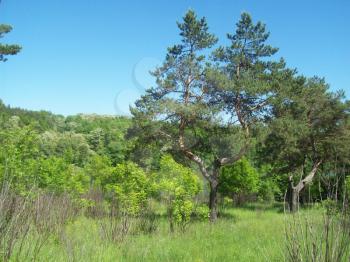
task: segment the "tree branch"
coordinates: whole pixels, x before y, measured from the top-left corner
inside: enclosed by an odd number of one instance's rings
[[[228,164],[232,164],[241,159],[247,151],[249,147],[249,142],[246,141],[245,145],[241,147],[240,151],[235,155],[231,157],[225,158],[218,159],[221,166],[228,165]]]
[[[322,160],[319,160],[314,164],[312,169],[308,175],[297,184],[294,188],[295,189],[299,192],[307,185],[312,182],[313,179],[315,175],[318,170],[319,167],[322,162]]]

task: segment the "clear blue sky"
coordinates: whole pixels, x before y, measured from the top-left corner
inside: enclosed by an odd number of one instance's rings
[[[3,0],[0,6],[0,23],[12,24],[15,30],[0,41],[21,44],[24,50],[15,57],[10,57],[8,62],[0,64],[0,97],[6,104],[36,110],[43,109],[66,115],[80,113],[119,114],[127,112],[129,103],[132,103],[153,80],[148,74],[149,70],[162,61],[167,47],[178,41],[178,30],[175,22],[181,19],[187,9],[192,8],[201,16],[206,16],[211,30],[225,43],[226,32],[232,32],[241,12],[246,11],[250,12],[254,20],[263,20],[271,32],[270,43],[280,48],[279,55],[285,58],[289,66],[298,68],[299,72],[307,76],[319,75],[326,78],[333,90],[343,89],[350,98],[350,0],[312,0],[274,1],[270,0],[192,1],[166,1],[62,0]]]

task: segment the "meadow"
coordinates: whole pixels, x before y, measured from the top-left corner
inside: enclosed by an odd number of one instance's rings
[[[44,245],[37,257],[37,261],[195,261],[284,261],[286,253],[284,227],[286,216],[279,208],[268,208],[252,206],[248,206],[244,208],[225,208],[220,219],[215,223],[211,224],[206,221],[199,221],[191,223],[185,232],[179,231],[170,233],[168,224],[165,217],[161,216],[157,218],[158,226],[157,230],[151,234],[136,233],[127,235],[122,241],[110,241],[106,239],[101,231],[101,221],[81,216],[65,226],[64,230],[55,236],[51,236]],[[32,261],[33,254],[22,252],[19,261]],[[31,242],[29,237],[22,250],[31,249]]]

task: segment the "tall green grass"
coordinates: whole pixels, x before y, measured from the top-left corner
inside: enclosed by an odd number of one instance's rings
[[[68,225],[60,235],[51,237],[43,247],[38,258],[39,261],[166,261],[267,261],[284,261],[285,247],[284,224],[284,214],[274,209],[265,210],[261,208],[251,207],[252,208],[230,209],[224,210],[223,215],[216,224],[211,224],[206,221],[192,223],[186,232],[180,232],[170,233],[167,222],[164,218],[160,217],[159,227],[157,231],[151,234],[130,234],[122,241],[117,243],[108,241],[102,237],[98,220],[81,217]],[[30,253],[24,257],[20,257],[19,261],[30,261],[32,257]],[[28,249],[31,244],[29,240],[26,244]]]

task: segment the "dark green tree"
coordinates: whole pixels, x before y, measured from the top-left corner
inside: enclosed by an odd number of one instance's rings
[[[298,77],[293,82],[274,102],[273,113],[274,116],[270,123],[271,131],[266,140],[264,154],[268,159],[275,164],[280,173],[289,174],[289,181],[287,199],[289,205],[290,211],[295,212],[298,207],[300,193],[313,181],[318,171],[334,160],[334,156],[341,151],[339,144],[344,143],[347,132],[347,123],[349,115],[349,106],[344,101],[343,93],[332,93],[328,91],[328,86],[323,79],[315,78],[307,79],[303,77]]]

